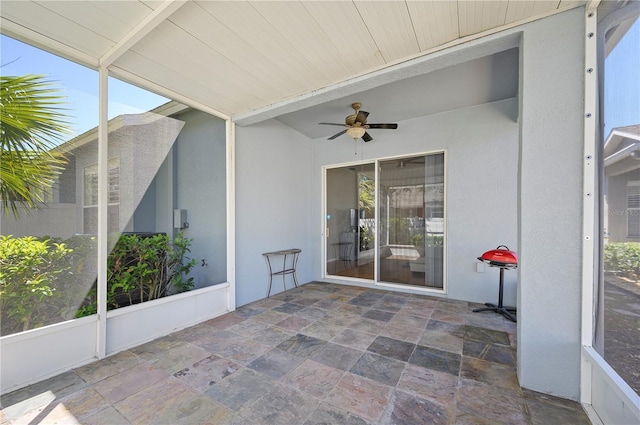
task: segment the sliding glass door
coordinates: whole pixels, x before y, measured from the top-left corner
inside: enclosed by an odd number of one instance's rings
[[[326,274],[331,275],[374,280],[375,216],[375,164],[366,164],[329,169],[326,174],[326,185],[327,189],[326,208]]]
[[[445,287],[443,274],[445,229],[444,222],[444,153],[439,153],[384,160],[369,164],[328,169],[326,173],[326,275],[366,279],[374,281],[439,289]]]
[[[379,280],[383,282],[396,283],[442,289],[443,285],[444,215],[444,153],[389,160],[379,162],[378,202],[379,206]]]

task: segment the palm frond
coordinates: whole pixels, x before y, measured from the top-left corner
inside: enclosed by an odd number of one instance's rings
[[[18,204],[31,208],[36,208],[46,200],[44,194],[51,189],[66,162],[65,157],[50,150],[63,142],[70,133],[70,125],[65,104],[65,98],[53,82],[40,75],[27,75],[23,76],[0,76],[0,198],[3,202],[5,210],[11,209],[15,217],[19,216]]]

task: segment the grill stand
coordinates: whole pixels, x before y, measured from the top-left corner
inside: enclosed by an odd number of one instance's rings
[[[499,294],[498,306],[492,303],[485,303],[486,308],[480,308],[472,310],[474,312],[493,311],[501,314],[513,322],[517,322],[516,317],[511,313],[516,313],[517,309],[514,307],[508,307],[503,305],[503,298],[504,276],[504,270],[511,267],[506,267],[503,265],[494,264],[490,263],[491,267],[500,267]]]

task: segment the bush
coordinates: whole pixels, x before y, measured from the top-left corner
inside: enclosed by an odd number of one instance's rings
[[[194,287],[193,277],[186,278],[196,264],[196,260],[188,257],[192,240],[185,238],[180,232],[172,242],[167,235],[162,233],[154,234],[127,234],[121,235],[107,258],[107,309],[110,310],[164,297],[172,294],[190,290]],[[96,291],[94,287],[90,293],[88,299],[75,316],[79,317],[94,314],[97,310]]]
[[[9,236],[0,236],[0,306],[1,334],[6,335],[97,313],[96,288],[96,238],[89,236],[75,236],[64,241],[48,238],[25,237],[16,238]],[[187,277],[197,261],[188,257],[191,241],[180,234],[172,241],[164,234],[138,235],[121,235],[107,259],[107,309],[114,309],[193,289],[193,277]]]
[[[360,245],[360,251],[365,251],[369,249],[370,249],[370,245],[373,240],[374,236],[373,235],[373,231],[369,228],[364,226],[360,226],[360,231],[359,236],[360,242],[359,247]]]
[[[604,269],[608,272],[613,272],[620,276],[636,280],[640,277],[640,243],[634,242],[626,242],[624,243],[608,243],[604,249]]]
[[[423,234],[419,234],[412,237],[411,240],[412,244],[417,247],[424,247],[425,242],[426,240],[426,246],[431,247],[443,246],[444,239],[444,235],[435,235],[427,234],[426,236]]]
[[[166,234],[159,233],[150,235],[127,234],[120,237],[108,257],[107,264],[107,286],[108,290],[107,299],[109,307],[115,308],[160,298],[174,293],[186,291],[193,288],[193,278],[184,279],[196,264],[196,259],[190,259],[185,255],[190,251],[189,247],[192,240],[184,238],[181,232],[172,242]]]
[[[72,251],[63,243],[57,243],[49,239],[39,239],[34,237],[14,238],[10,235],[0,237],[0,310],[2,322],[2,334],[18,332],[42,326],[60,321],[61,316],[59,307],[55,303],[56,299],[64,297],[64,291],[58,290],[63,286],[60,282],[65,279],[70,267],[65,258]]]

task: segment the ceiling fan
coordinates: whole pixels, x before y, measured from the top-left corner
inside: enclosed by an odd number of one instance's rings
[[[331,123],[318,123],[321,125],[330,125],[346,127],[346,129],[328,138],[328,140],[332,140],[346,133],[355,140],[362,138],[364,142],[368,142],[373,139],[366,130],[373,129],[397,129],[398,125],[396,123],[378,124],[367,124],[367,119],[369,112],[360,110],[362,103],[356,102],[351,105],[355,112],[345,118],[345,124]]]

